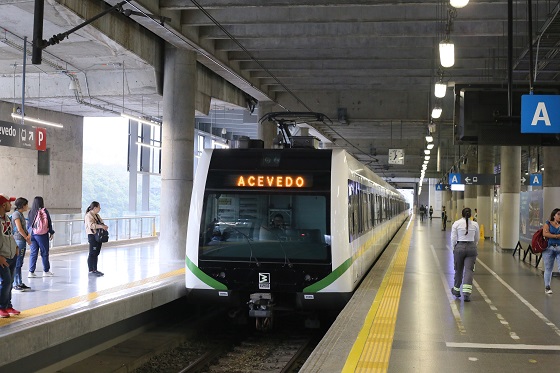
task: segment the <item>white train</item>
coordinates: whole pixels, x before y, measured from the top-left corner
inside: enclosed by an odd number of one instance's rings
[[[189,298],[196,302],[221,302],[235,309],[249,308],[249,316],[256,318],[257,328],[264,329],[271,326],[274,312],[282,310],[298,310],[339,309],[344,306],[368,270],[409,215],[409,207],[401,194],[374,173],[343,150],[293,149],[227,149],[205,150],[200,160],[194,184],[189,217],[186,252],[186,286]]]

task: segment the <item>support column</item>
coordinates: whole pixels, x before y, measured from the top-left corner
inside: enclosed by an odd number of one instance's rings
[[[443,197],[442,206],[445,206],[446,209],[447,219],[449,222],[451,219],[451,208],[452,192],[450,191],[447,191],[443,192]]]
[[[517,146],[502,146],[500,159],[501,163],[501,178],[499,214],[501,218],[499,220],[499,244],[502,249],[514,249],[519,240],[520,189],[521,155],[521,147]]]
[[[258,125],[258,135],[259,139],[264,141],[264,148],[269,149],[273,147],[273,141],[277,135],[277,125],[273,122],[268,121],[264,121]],[[259,121],[266,114],[273,111],[274,102],[270,101],[263,101],[258,104]]]
[[[450,201],[451,203],[450,213],[449,218],[450,222],[454,222],[457,218],[457,205],[458,193],[460,192],[455,191],[453,193],[452,191],[452,196]]]
[[[543,225],[545,221],[550,219],[550,214],[554,208],[560,208],[560,164],[557,159],[558,157],[558,147],[542,147],[544,163],[543,180]]]
[[[162,157],[161,197],[160,212],[161,220],[159,245],[167,257],[171,259],[184,259],[188,218],[193,181],[195,104],[196,87],[196,52],[179,49],[168,45],[165,50],[163,100]]]
[[[493,185],[477,185],[477,198],[478,220],[479,225],[484,227],[484,234],[485,238],[492,237],[493,235],[492,212]],[[478,174],[493,174],[494,160],[494,146],[478,146]]]

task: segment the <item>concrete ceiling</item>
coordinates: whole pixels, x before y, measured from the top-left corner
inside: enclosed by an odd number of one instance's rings
[[[453,87],[455,83],[507,83],[507,0],[474,0],[451,15],[446,1],[412,0],[375,1],[367,0],[144,0],[127,2],[123,8],[154,15],[157,19],[133,16],[116,20],[133,23],[173,45],[197,51],[199,62],[261,102],[273,101],[285,110],[322,112],[332,119],[332,123],[316,126],[317,130],[333,141],[331,145],[344,147],[383,176],[396,180],[419,177],[431,109],[436,103],[432,88],[441,73],[449,88],[442,102],[443,116],[435,122],[434,138],[440,150],[440,170],[447,171],[467,146],[459,148],[453,143]],[[135,51],[130,51],[92,26],[87,26],[60,43],[46,48],[41,66],[27,65],[26,105],[85,116],[114,115],[122,111],[161,117],[162,97],[157,94],[155,68]],[[32,39],[34,0],[2,0],[0,6],[0,99],[20,103],[24,36]],[[537,45],[537,37],[542,34],[539,45],[537,81],[556,82],[560,79],[559,59],[556,55],[560,47],[557,1],[533,0],[533,44]],[[83,0],[45,0],[44,38],[70,29],[84,20],[75,14],[85,2],[107,7],[115,5],[119,1]],[[514,1],[513,80],[528,85],[528,44],[525,2]],[[443,69],[439,64],[438,44],[447,33],[455,44],[456,63],[452,68]],[[388,148],[405,149],[405,165],[388,164]],[[433,150],[426,177],[440,177]],[[223,113],[231,109],[238,117],[240,108],[223,102],[213,101]],[[233,121],[228,131],[234,132],[239,122]],[[74,82],[79,90],[70,90]],[[162,24],[160,16],[167,17]]]

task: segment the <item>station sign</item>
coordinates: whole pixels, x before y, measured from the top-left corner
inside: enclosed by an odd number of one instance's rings
[[[538,173],[536,174],[530,174],[529,181],[529,185],[534,186],[543,186],[542,174]]]
[[[555,134],[560,133],[560,95],[522,95],[521,100],[521,133],[541,133]]]
[[[5,146],[44,151],[46,150],[47,140],[46,129],[32,126],[3,121],[0,121],[0,146]]]
[[[436,184],[435,186],[435,190],[438,191],[450,191],[451,189],[451,188],[450,184]]]
[[[449,178],[449,184],[453,185],[454,184],[477,185],[500,185],[500,174],[468,174],[454,173],[450,173]]]

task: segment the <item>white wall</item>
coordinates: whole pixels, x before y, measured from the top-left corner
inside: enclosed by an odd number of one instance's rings
[[[35,196],[43,196],[45,204],[51,214],[72,213],[81,213],[82,183],[83,121],[82,117],[56,112],[26,107],[26,116],[38,118],[63,124],[64,128],[45,127],[47,131],[47,148],[50,148],[50,175],[38,175],[37,171],[38,151],[4,146],[0,146],[0,169],[2,173],[0,180],[0,193],[11,196],[24,197],[29,200],[30,204]],[[0,121],[12,122],[11,114],[13,109],[13,104],[0,101]]]

